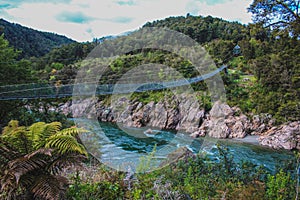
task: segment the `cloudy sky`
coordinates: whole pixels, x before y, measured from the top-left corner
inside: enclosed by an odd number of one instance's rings
[[[0,18],[39,30],[58,33],[79,41],[91,41],[92,38],[110,35],[115,35],[134,30],[140,27],[148,21],[163,19],[170,16],[184,16],[188,13],[195,15],[200,15],[205,16],[209,15],[232,21],[238,21],[245,24],[251,22],[251,16],[246,10],[253,0],[1,0],[0,5]]]

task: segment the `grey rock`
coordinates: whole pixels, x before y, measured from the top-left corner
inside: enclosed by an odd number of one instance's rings
[[[290,150],[295,149],[296,149],[300,150],[300,121],[295,121],[297,122],[292,122],[285,124],[282,125],[278,127],[273,127],[262,134],[259,138],[259,143],[262,145],[277,149],[281,149],[281,148]]]

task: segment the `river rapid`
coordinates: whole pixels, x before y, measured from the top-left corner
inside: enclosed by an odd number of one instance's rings
[[[168,130],[160,130],[152,128],[139,128],[125,127],[119,124],[116,124],[86,119],[73,119],[76,125],[86,129],[90,132],[81,136],[83,142],[89,151],[101,162],[115,169],[123,171],[135,171],[145,157],[149,156],[155,147],[155,152],[152,156],[153,161],[151,164],[153,170],[163,162],[169,154],[182,147],[186,147],[194,153],[198,153],[205,154],[217,163],[219,159],[217,144],[227,147],[229,152],[233,157],[235,162],[248,161],[257,165],[263,165],[269,170],[274,172],[277,166],[281,166],[293,158],[292,152],[284,150],[276,150],[258,145],[256,136],[248,136],[243,139],[218,139],[206,137],[202,138],[192,138],[187,133]]]

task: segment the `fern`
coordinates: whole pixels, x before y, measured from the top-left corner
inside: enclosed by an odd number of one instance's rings
[[[43,146],[41,140],[41,139],[43,136],[44,131],[46,123],[44,122],[39,122],[32,124],[29,128],[30,134],[31,132],[31,136],[33,143],[34,150],[35,149],[37,149]]]
[[[85,159],[86,157],[82,155],[74,154],[70,154],[68,155],[64,155],[60,156],[53,160],[52,159],[52,163],[49,163],[48,168],[48,169],[51,174],[58,174],[65,168],[70,167],[75,165],[77,166],[81,166],[81,161]]]
[[[60,134],[63,135],[69,135],[75,137],[79,135],[87,132],[87,130],[81,128],[71,127],[72,128],[67,128],[60,131]]]
[[[33,150],[32,145],[32,141],[29,136],[29,132],[25,129],[27,128],[25,127],[21,126],[23,127],[16,127],[8,132],[5,133],[2,137],[3,140],[9,143],[14,145],[21,153],[28,153]]]
[[[52,148],[56,150],[61,154],[70,153],[78,153],[83,154],[87,156],[88,155],[83,145],[79,144],[75,138],[73,136],[69,135],[62,135],[58,134],[52,136],[48,139],[46,144],[45,147],[48,148]]]
[[[28,198],[43,199],[47,199],[51,200],[62,199],[65,189],[65,184],[67,184],[67,179],[58,175],[65,168],[72,165],[78,165],[88,154],[83,145],[79,143],[79,134],[86,132],[84,129],[79,129],[75,127],[61,130],[62,125],[58,122],[46,123],[42,122],[34,123],[29,127],[19,126],[18,121],[13,120],[4,128],[2,136],[0,134],[0,161],[1,193],[6,194],[7,199],[18,199],[18,194],[29,194]]]
[[[52,200],[58,200],[62,199],[63,193],[62,191],[66,190],[66,185],[68,184],[68,180],[64,177],[57,175],[43,175],[45,176],[40,176],[36,181],[31,190],[34,195],[34,197],[37,199]]]
[[[19,122],[16,120],[11,120],[8,124],[8,126],[7,126],[3,129],[2,134],[4,135],[8,134],[14,130],[19,127]]]
[[[39,122],[34,124],[29,128],[33,136],[34,140],[34,148],[36,149],[44,147],[46,143],[47,138],[48,138],[60,131],[60,130],[62,126],[60,122],[54,122],[47,124],[43,122]]]

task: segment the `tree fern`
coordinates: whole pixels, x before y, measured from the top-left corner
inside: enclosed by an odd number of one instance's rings
[[[0,184],[2,193],[6,195],[7,199],[18,199],[19,194],[27,195],[28,199],[47,199],[51,200],[62,199],[65,189],[64,184],[67,184],[66,178],[59,176],[59,173],[65,168],[72,165],[76,165],[88,155],[83,145],[79,143],[78,135],[87,131],[74,127],[61,130],[62,125],[58,122],[47,123],[41,122],[36,123],[28,127],[19,126],[18,121],[12,121],[3,129],[3,133],[0,137],[0,174],[1,180]]]
[[[69,167],[73,167],[74,165],[79,166],[81,166],[81,161],[85,159],[85,156],[83,155],[73,154],[70,154],[66,155],[62,155],[53,159],[51,163],[49,161],[48,170],[51,174],[58,174],[65,168]]]
[[[33,143],[34,150],[35,149],[37,149],[43,146],[41,140],[41,139],[43,136],[44,131],[46,123],[44,122],[39,122],[32,124],[29,128],[30,134],[31,132],[31,136]]]

